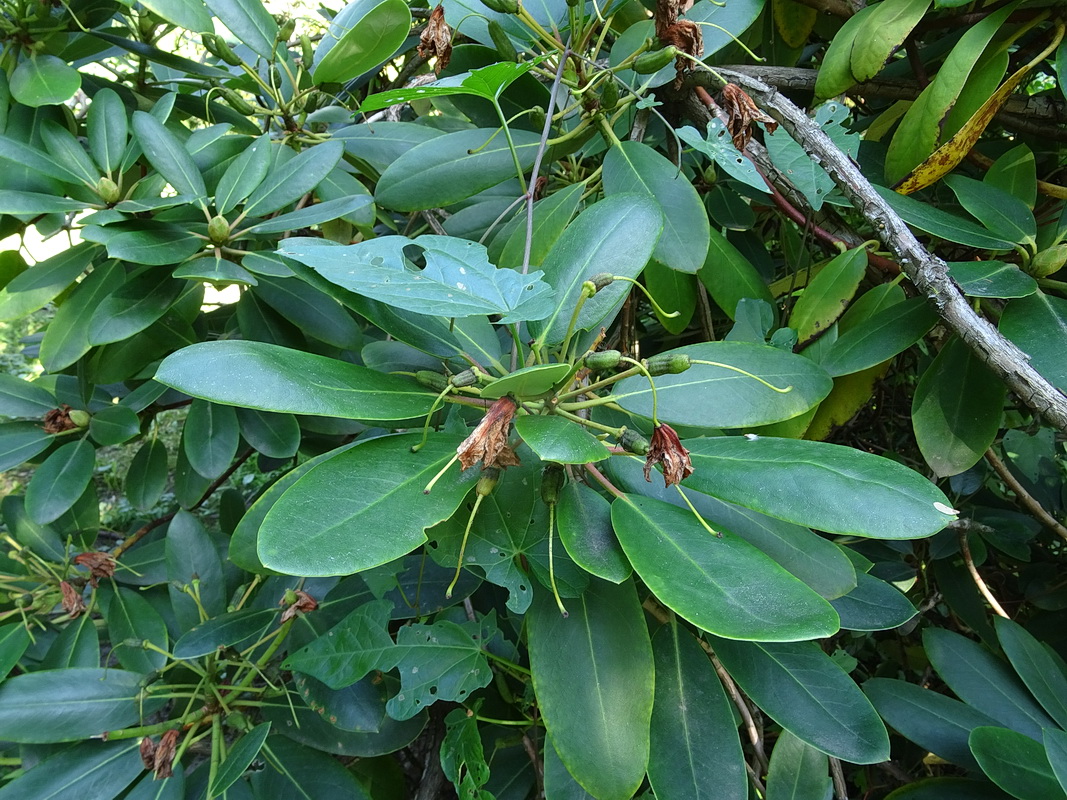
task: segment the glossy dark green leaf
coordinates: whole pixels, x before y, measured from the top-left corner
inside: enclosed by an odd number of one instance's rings
[[[1054,727],[1054,723],[1032,697],[1006,664],[977,643],[949,630],[931,628],[924,631],[923,642],[932,665],[951,690],[965,702],[1000,723],[1032,738],[1040,739],[1042,728]]]
[[[143,678],[141,674],[116,669],[76,668],[33,672],[10,678],[0,685],[0,735],[4,740],[23,743],[39,743],[76,741],[137,723],[146,706],[139,702]]]
[[[166,537],[166,558],[171,604],[180,629],[189,630],[199,623],[201,607],[208,615],[218,615],[224,610],[226,601],[226,587],[223,574],[223,566],[214,542],[195,516],[183,510],[177,513],[169,524]],[[198,602],[183,592],[179,587],[190,585],[198,580]]]
[[[645,286],[649,293],[667,313],[662,313],[653,309],[657,319],[666,331],[673,334],[680,334],[689,327],[697,307],[697,282],[691,275],[673,270],[654,259],[647,264],[643,274]]]
[[[904,785],[887,796],[886,800],[1010,800],[1010,796],[988,781],[949,777],[925,779]]]
[[[147,328],[167,312],[186,286],[182,281],[173,279],[160,270],[146,269],[127,279],[126,283],[101,301],[92,315],[88,333],[89,343],[93,345],[105,344],[126,339]]]
[[[220,68],[184,57],[175,54],[144,43],[138,40],[116,35],[102,30],[93,30],[92,36],[154,63],[160,64],[185,73],[211,78],[225,80],[232,79],[232,74]],[[178,98],[176,94],[164,95],[170,105],[161,107],[158,101],[154,110],[164,121]],[[197,107],[196,111],[202,113],[205,105],[203,98],[196,98]],[[212,104],[217,108],[229,108],[220,104]],[[136,160],[139,154],[135,150],[132,160]],[[159,114],[160,110],[166,113]],[[128,160],[127,165],[133,162]]]
[[[244,212],[249,215],[260,216],[276,211],[294,202],[308,192],[312,191],[336,166],[344,152],[343,144],[329,141],[305,150],[285,163],[276,163],[259,184],[251,192],[244,204]]]
[[[369,96],[360,106],[360,111],[365,114],[414,100],[465,94],[491,100],[498,99],[504,90],[514,82],[527,73],[543,59],[538,59],[519,63],[505,61],[452,76],[418,88],[390,90]]]
[[[720,437],[686,441],[695,470],[684,484],[701,492],[804,526],[828,532],[887,539],[909,539],[932,535],[956,518],[943,493],[921,475],[893,461],[850,448],[818,442],[774,438]]]
[[[743,428],[776,422],[795,417],[813,407],[827,395],[832,387],[831,377],[811,360],[774,347],[743,342],[714,342],[681,347],[666,352],[735,367],[758,377],[780,390],[790,388],[785,392],[776,391],[749,376],[723,366],[696,364],[681,374],[655,377],[659,422],[706,428]],[[615,383],[612,395],[624,410],[648,418],[652,415],[652,390],[645,376],[634,376]]]
[[[962,175],[954,174],[946,176],[943,180],[953,191],[964,208],[991,231],[1013,242],[1032,246],[1036,243],[1037,225],[1033,213],[1022,200],[995,186]]]
[[[95,465],[95,449],[89,439],[81,439],[64,445],[51,454],[33,475],[26,489],[26,509],[31,518],[39,524],[46,524],[57,519],[72,507],[81,496],[91,480]]]
[[[73,212],[83,210],[90,207],[90,203],[49,194],[24,191],[8,190],[0,190],[0,213],[18,215],[30,215]]]
[[[24,624],[20,622],[5,625],[0,628],[0,681],[4,680],[24,654],[31,642],[30,636]]]
[[[157,266],[178,264],[203,248],[205,242],[181,226],[164,224],[137,230],[124,231],[109,238],[106,244],[108,255],[112,258],[144,265]]]
[[[278,612],[276,608],[258,609],[247,608],[236,611],[229,612],[202,622],[185,632],[174,645],[173,654],[176,659],[189,659],[198,658],[215,652],[221,647],[232,647],[240,651],[254,644],[269,633],[270,629],[277,625]]]
[[[782,730],[772,752],[767,778],[767,800],[830,800],[832,789],[826,755],[813,748],[786,730]]]
[[[490,129],[475,129],[449,133],[418,145],[401,155],[385,169],[377,185],[375,199],[378,204],[399,211],[413,211],[451,205],[516,176],[515,162],[505,137]],[[521,129],[511,130],[519,165],[524,171],[531,167],[540,144],[539,135]]]
[[[106,611],[104,616],[112,646],[112,652],[122,666],[132,672],[149,673],[161,668],[167,661],[168,636],[166,626],[162,618],[152,605],[139,593],[119,586],[114,592],[109,591],[105,603]],[[145,640],[162,651],[146,649],[139,645]]]
[[[697,276],[707,289],[713,299],[732,320],[738,301],[743,298],[761,299],[773,305],[773,298],[765,281],[749,260],[716,228],[710,230],[710,242],[707,259]]]
[[[128,141],[128,121],[126,109],[119,96],[114,90],[106,88],[100,90],[93,97],[86,118],[89,150],[100,169],[105,172],[111,172],[119,167]]]
[[[349,216],[372,205],[373,201],[369,194],[324,201],[298,210],[283,214],[252,226],[249,230],[257,234],[279,233],[317,225]]]
[[[857,33],[850,60],[852,75],[860,82],[868,80],[880,72],[885,62],[896,48],[900,46],[931,5],[930,0],[884,0]]]
[[[256,286],[259,282],[253,274],[240,265],[228,260],[208,255],[210,256],[191,259],[173,271],[171,277],[223,285],[234,284],[239,284],[247,286]]]
[[[992,719],[974,708],[937,692],[898,680],[875,678],[864,683],[863,690],[884,720],[895,730],[920,746],[950,762],[969,769],[977,769],[978,765],[970,751],[967,738],[974,728],[995,723]]]
[[[829,601],[840,616],[842,629],[862,631],[886,630],[900,626],[912,619],[918,612],[907,597],[889,583],[862,572],[856,572],[857,586],[850,593]]]
[[[430,409],[434,396],[409,380],[317,355],[262,343],[231,340],[197,344],[179,351],[166,358],[157,371],[156,380],[193,396],[220,403],[277,412],[371,420],[407,419],[423,415]]]
[[[636,572],[663,603],[701,628],[727,638],[764,641],[797,641],[833,635],[839,628],[838,615],[825,600],[752,545],[728,531],[711,532],[689,511],[649,498],[629,494],[612,503],[612,520],[615,532]],[[753,576],[753,580],[739,581],[737,575]]]
[[[913,198],[879,186],[874,186],[876,191],[906,223],[922,231],[958,244],[976,248],[997,251],[1013,250],[1012,242],[997,236],[972,222]]]
[[[294,798],[317,798],[331,795],[353,800],[370,800],[352,771],[345,768],[339,761],[316,749],[296,744],[281,736],[276,735],[267,739],[263,746],[267,764],[265,768],[254,773],[251,782],[256,800],[290,800]]]
[[[987,726],[977,728],[971,732],[969,739],[970,746],[983,772],[996,784],[1019,800],[1063,800],[1067,795],[1055,775],[1041,743],[1024,734],[1005,728]]]
[[[179,139],[158,120],[150,114],[142,111],[135,111],[132,120],[133,131],[146,157],[155,169],[181,194],[186,194],[203,199],[207,194],[203,178],[192,157]]]
[[[820,360],[820,364],[830,375],[837,377],[858,372],[876,365],[902,352],[923,337],[937,322],[938,316],[925,298],[916,297],[886,307],[842,333]]]
[[[36,800],[63,800],[67,798],[92,798],[96,800],[110,800],[120,795],[143,770],[136,739],[111,742],[84,742],[74,747],[57,751],[35,764],[0,790],[0,800],[22,800],[27,797]]]
[[[568,363],[536,365],[518,369],[493,382],[482,390],[482,397],[488,399],[497,399],[511,393],[518,398],[532,398],[547,392],[571,374],[573,370]]]
[[[579,425],[557,416],[527,416],[516,418],[515,424],[516,432],[538,456],[541,460],[567,464],[580,464],[596,462],[607,458],[610,454],[605,445]]]
[[[549,252],[542,265],[546,281],[556,290],[557,309],[546,320],[529,325],[530,332],[550,344],[562,343],[581,297],[582,283],[605,271],[635,280],[647,263],[662,229],[662,215],[655,203],[645,196],[630,194],[607,198],[585,209],[566,229]],[[586,300],[578,315],[576,330],[589,330],[609,322],[630,292],[630,283],[617,280]]]
[[[556,242],[565,230],[578,210],[583,190],[582,184],[572,184],[535,203],[529,266],[540,267]],[[501,242],[509,228],[504,228],[501,233],[489,246],[490,257],[501,267],[512,268],[521,268],[526,245],[527,231],[525,214],[520,214],[505,241]],[[501,248],[497,257],[497,247]]]
[[[649,781],[658,800],[748,800],[748,782],[737,729],[729,702],[709,659],[692,635],[675,621],[659,629],[652,641],[655,669],[655,699],[650,727],[651,743],[648,771]]]
[[[381,0],[376,3],[364,2],[357,5],[366,9],[358,18],[348,22],[350,26],[323,56],[316,55],[312,76],[315,81],[321,83],[343,83],[361,76],[391,58],[403,44],[409,33],[411,22],[410,10],[404,0]]]
[[[1049,761],[1054,774],[1063,790],[1067,792],[1067,733],[1061,730],[1053,729],[1046,729],[1043,733],[1043,741],[1045,748],[1045,754]]]
[[[1000,320],[1000,331],[1012,341],[1029,356],[1030,364],[1048,380],[1062,390],[1067,391],[1067,360],[1062,357],[1067,348],[1067,300],[1039,291],[1029,296],[1009,302]]]
[[[166,445],[160,439],[150,439],[140,447],[131,462],[126,477],[126,496],[135,508],[145,510],[152,508],[159,500],[166,486],[168,476],[167,465],[168,460]]]
[[[547,591],[539,591],[526,618],[533,684],[541,714],[563,764],[583,788],[597,798],[628,798],[636,791],[646,772],[650,749],[649,728],[654,698],[653,657],[643,613],[632,582],[617,585],[593,580],[582,597],[569,601],[569,617],[562,617]]]
[[[1067,727],[1067,677],[1058,659],[1051,655],[1044,645],[1018,623],[997,616],[995,623],[998,640],[1013,668],[1035,698],[1049,715],[1062,727]]]
[[[386,600],[376,600],[360,606],[330,629],[327,633],[294,653],[284,662],[285,668],[311,675],[332,688],[340,688],[357,682],[373,670],[388,670],[394,668],[399,659],[399,651],[388,630],[392,602]]]
[[[22,60],[10,75],[9,86],[12,97],[25,106],[34,107],[63,104],[77,92],[81,85],[81,75],[65,61],[53,55],[43,55],[35,54],[30,57]]]
[[[847,674],[813,642],[777,643],[756,643],[713,638],[712,646],[729,673],[760,708],[780,725],[808,744],[829,755],[858,764],[879,763],[889,755],[889,741],[885,728],[871,704]]]
[[[65,368],[76,362],[90,350],[89,333],[94,311],[107,297],[110,293],[122,287],[125,276],[123,267],[116,262],[107,262],[94,268],[74,289],[68,298],[57,310],[41,341],[40,358],[46,369],[55,372]]]
[[[258,55],[268,59],[273,56],[275,42],[278,35],[278,25],[265,6],[256,0],[209,0],[207,6],[215,16],[219,18],[229,31]]]
[[[611,524],[611,507],[608,501],[591,488],[579,482],[570,482],[563,488],[557,508],[557,524],[560,540],[571,557],[578,565],[595,576],[616,583],[626,580],[632,573],[632,569],[616,537]]]
[[[300,443],[301,435],[299,424],[294,416],[287,414],[276,414],[238,407],[237,414],[242,436],[254,449],[271,458],[289,458],[295,455]]]
[[[605,156],[603,178],[605,194],[609,196],[625,193],[635,193],[649,197],[658,203],[662,211],[664,222],[663,233],[657,243],[653,254],[656,260],[671,268],[682,272],[695,273],[703,266],[708,252],[710,225],[701,199],[683,172],[674,164],[648,146],[638,141],[624,141],[611,148]]]
[[[0,471],[9,469],[20,464],[45,450],[53,440],[53,435],[46,433],[36,422],[13,422],[0,424]]]
[[[59,636],[53,641],[41,663],[42,668],[49,670],[60,670],[70,668],[98,668],[101,663],[101,651],[99,635],[91,617],[87,614],[79,617],[64,627]]]
[[[75,281],[101,250],[97,245],[83,243],[66,250],[29,268],[13,279],[0,291],[0,321],[7,321],[21,317],[44,306]]]
[[[211,16],[202,0],[148,0],[144,5],[154,13],[177,26],[194,32],[213,32],[214,28]]]
[[[395,122],[387,121],[370,124],[358,124],[349,126],[337,131],[335,138],[343,142],[349,154],[367,163],[376,171],[381,172],[404,153],[423,142],[443,136],[443,132],[425,125],[408,122]]]
[[[121,444],[137,436],[140,432],[140,420],[136,413],[127,406],[115,405],[103,409],[93,415],[90,425],[90,434],[94,441],[102,445],[112,445]]]
[[[264,134],[250,142],[246,148],[231,162],[219,180],[215,193],[215,206],[219,214],[226,214],[243,201],[258,187],[268,173],[271,163],[270,134]]]
[[[230,465],[237,452],[240,436],[237,416],[233,407],[211,403],[199,399],[193,401],[186,419],[183,441],[186,456],[194,470],[205,478],[214,479],[219,477]]]
[[[54,562],[62,562],[67,555],[65,543],[56,526],[39,524],[30,518],[25,508],[24,498],[18,495],[10,494],[0,501],[0,513],[7,531],[21,545],[28,548],[39,556]]]
[[[57,164],[44,153],[20,140],[5,136],[0,136],[0,160],[11,162],[28,172],[35,179],[42,177],[53,178],[61,182],[77,185],[80,181],[78,177],[61,165]]]
[[[209,795],[214,796],[220,795],[236,782],[248,768],[259,753],[271,729],[270,721],[255,726],[233,744],[210,784]]]
[[[808,284],[794,305],[789,320],[790,327],[796,330],[799,341],[802,345],[812,338],[822,333],[834,323],[843,312],[855,293],[860,281],[863,277],[867,266],[867,251],[861,247],[848,250],[834,258],[823,267]]]
[[[361,334],[360,329],[350,314],[337,302],[320,288],[297,278],[278,278],[261,276],[253,293],[258,299],[262,299],[286,320],[299,328],[305,334],[344,350],[357,350],[360,344]]]
[[[730,177],[758,191],[766,191],[766,182],[751,160],[741,154],[734,144],[729,131],[724,123],[718,119],[712,119],[707,123],[705,132],[700,132],[691,126],[685,126],[677,130],[677,134],[681,140],[709,158]]]
[[[551,737],[545,736],[543,760],[545,795],[556,800],[596,800],[574,778],[567,770],[552,742]]]
[[[454,464],[426,495],[423,490],[432,478],[454,457],[458,438],[450,436],[432,436],[417,454],[409,451],[421,438],[420,433],[371,439],[320,464],[291,486],[267,513],[260,531],[258,550],[261,561],[267,567],[283,573],[301,575],[341,575],[365,570],[402,556],[426,541],[425,529],[452,516],[477,478],[474,469],[462,474]],[[368,487],[362,491],[339,494],[337,486]],[[386,538],[379,534],[386,530],[395,532]],[[301,537],[292,537],[293,530],[301,530]]]
[[[320,239],[300,238],[286,240],[279,251],[282,255],[311,267],[329,281],[359,294],[401,309],[422,314],[452,318],[499,314],[501,323],[512,323],[545,318],[554,307],[552,288],[541,279],[539,270],[525,275],[515,270],[499,270],[488,261],[485,247],[474,242],[446,236],[426,235],[413,239],[401,236],[387,236],[343,247],[331,246]],[[426,263],[423,269],[413,269],[405,253],[408,248],[420,248]]]
[[[46,151],[53,160],[79,177],[82,183],[89,187],[95,187],[100,173],[81,143],[68,128],[50,119],[38,129]]]
[[[1022,271],[1017,265],[1001,261],[984,261],[948,262],[949,274],[959,285],[964,294],[974,297],[1013,298],[1025,297],[1037,291],[1037,283],[1034,278]]]
[[[945,345],[920,379],[913,398],[912,421],[917,444],[927,463],[939,478],[962,473],[979,462],[996,437],[1000,427],[1007,387],[961,339],[953,338]]]
[[[41,417],[49,411],[56,408],[58,404],[54,394],[39,384],[7,373],[0,373],[0,415],[10,417]]]

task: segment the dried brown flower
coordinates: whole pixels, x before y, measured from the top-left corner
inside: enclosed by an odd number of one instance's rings
[[[179,735],[179,729],[172,729],[165,732],[162,736],[154,754],[154,770],[156,779],[165,779],[172,776],[172,767]]]
[[[64,404],[58,408],[48,411],[43,418],[43,428],[46,433],[53,434],[61,433],[79,427],[76,423],[71,420],[70,416],[71,406]]]
[[[674,45],[679,51],[698,59],[704,53],[704,47],[701,29],[695,22],[688,20],[682,20],[674,23],[664,30],[660,37],[665,46]],[[690,70],[692,63],[689,59],[679,56],[676,60],[676,81],[680,84],[684,74]]]
[[[100,578],[109,578],[115,573],[115,560],[110,554],[97,551],[92,551],[76,555],[73,560],[75,564],[86,567],[90,572],[90,586],[96,587]]]
[[[439,73],[448,66],[452,52],[452,31],[445,21],[444,17],[445,13],[443,5],[439,4],[432,12],[426,26],[421,35],[418,50],[418,55],[423,58],[437,57],[435,71]]]
[[[318,607],[317,601],[311,596],[302,590],[299,589],[294,591],[298,599],[286,608],[281,617],[281,622],[284,623],[293,618],[301,614],[313,611]],[[285,602],[284,597],[280,605]]]
[[[665,487],[679,483],[694,472],[689,452],[681,443],[677,434],[669,425],[661,424],[654,429],[644,465],[644,478],[649,482],[652,467],[657,463],[662,463]]]
[[[144,737],[141,741],[139,747],[140,756],[146,770],[154,770],[155,764],[155,754],[156,746],[152,739],[148,737]]]
[[[67,581],[61,581],[60,586],[62,597],[61,604],[63,609],[74,619],[86,611],[86,606],[81,594]]]
[[[773,133],[779,125],[774,119],[758,108],[750,96],[735,84],[727,84],[724,88],[722,94],[722,106],[728,118],[727,126],[732,136],[734,144],[739,151],[744,151],[752,137],[751,127],[756,122],[764,122],[768,133]]]
[[[501,467],[516,466],[521,462],[507,443],[510,426],[517,409],[517,403],[511,398],[506,396],[497,400],[487,411],[482,420],[466,440],[460,444],[457,450],[462,469],[466,470],[481,460],[484,467]]]

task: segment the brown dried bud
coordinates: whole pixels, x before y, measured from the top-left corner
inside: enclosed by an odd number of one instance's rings
[[[452,52],[452,31],[445,21],[445,12],[442,4],[438,4],[432,12],[426,26],[421,35],[418,50],[418,55],[423,58],[437,57],[435,71],[438,73],[448,65]]]
[[[728,117],[728,129],[738,150],[744,151],[752,136],[751,127],[756,122],[763,122],[769,134],[776,130],[778,123],[771,117],[758,108],[750,96],[735,84],[727,84],[724,88],[722,94],[722,107]]]
[[[679,483],[694,472],[689,452],[681,443],[677,434],[669,425],[661,424],[654,429],[644,468],[644,477],[649,483],[651,469],[657,463],[662,463],[665,487]]]
[[[153,770],[155,765],[155,754],[156,746],[151,738],[146,737],[141,740],[139,747],[140,756],[146,770]]]
[[[85,567],[90,571],[90,586],[96,587],[100,578],[109,578],[115,574],[115,560],[110,554],[97,551],[92,551],[76,555],[73,560],[75,564]]]
[[[46,433],[53,434],[59,433],[79,427],[70,417],[71,406],[64,404],[58,408],[48,411],[43,418],[43,428]]]
[[[462,469],[466,470],[481,460],[484,467],[499,467],[514,466],[519,463],[518,458],[507,444],[510,426],[517,409],[516,401],[506,396],[497,400],[490,406],[482,420],[470,435],[457,449]]]
[[[80,616],[87,609],[81,594],[67,581],[60,581],[60,588],[62,595],[62,608],[73,618]]]
[[[179,733],[179,729],[172,729],[167,731],[162,735],[159,743],[155,750],[154,759],[154,770],[156,779],[165,779],[172,776],[172,766],[175,755]]]
[[[286,608],[281,617],[281,624],[300,615],[314,610],[318,608],[318,604],[316,600],[303,590],[295,590],[296,600]],[[280,605],[285,603],[284,597]]]

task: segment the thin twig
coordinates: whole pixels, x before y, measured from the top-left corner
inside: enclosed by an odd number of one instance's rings
[[[984,455],[986,459],[1011,491],[1015,494],[1020,503],[1026,508],[1029,513],[1050,530],[1067,542],[1067,528],[1053,517],[1022,485],[1010,471],[1006,464],[999,458],[993,450],[989,448]]]
[[[976,586],[995,612],[1001,617],[1010,618],[990,590],[978,571],[973,559],[969,546],[966,530],[961,529],[958,533],[961,551],[966,566]]]
[[[835,757],[830,757],[829,762],[830,770],[834,786],[835,796],[835,800],[848,800],[848,792],[840,760]]]

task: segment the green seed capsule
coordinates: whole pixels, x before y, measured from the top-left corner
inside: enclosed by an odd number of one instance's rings
[[[310,38],[306,34],[302,33],[299,38],[301,50],[301,61],[305,69],[309,69],[314,59],[314,48]]]
[[[221,57],[216,42],[218,38],[216,34],[212,33],[203,33],[201,37],[202,43],[206,50],[216,57]]]
[[[646,52],[637,57],[630,67],[636,74],[654,74],[674,61],[678,53],[677,49],[672,45],[659,50]]]
[[[421,385],[434,391],[441,392],[450,385],[448,380],[445,376],[435,372],[427,370],[420,370],[415,373],[416,381]]]
[[[517,14],[519,9],[519,0],[482,0],[483,4],[491,10],[499,13],[508,14]]]
[[[610,78],[605,83],[600,98],[600,106],[602,110],[606,112],[611,111],[616,107],[619,99],[619,92],[618,87],[614,79]]]
[[[599,372],[614,369],[620,363],[622,356],[621,352],[617,350],[608,350],[589,353],[583,359],[585,366],[594,372]]]
[[[227,87],[220,87],[225,102],[232,108],[240,114],[247,116],[252,116],[255,112],[254,107],[250,104],[237,92]]]
[[[491,494],[499,480],[501,473],[501,469],[496,467],[487,467],[482,470],[482,473],[476,485],[476,494],[483,497]]]
[[[296,24],[296,19],[290,18],[280,25],[279,31],[277,39],[280,42],[287,42],[294,32]]]
[[[460,387],[468,387],[477,384],[478,380],[478,373],[473,369],[468,369],[451,376],[449,381],[453,386]]]
[[[85,428],[90,424],[91,416],[87,411],[79,409],[69,411],[69,418],[78,428]]]
[[[554,463],[550,463],[543,468],[540,492],[542,501],[547,505],[554,505],[558,503],[560,492],[564,484],[565,474],[562,466]]]
[[[518,62],[518,53],[511,40],[504,29],[497,20],[491,19],[488,23],[488,31],[496,49],[498,55],[502,61],[514,62]]]
[[[534,106],[531,110],[529,116],[530,121],[535,129],[542,129],[546,120],[546,113],[544,109],[539,106]]]
[[[619,444],[627,451],[639,455],[646,455],[649,449],[650,445],[649,441],[636,431],[629,429],[624,429],[618,440]]]
[[[217,55],[227,64],[233,66],[240,66],[243,62],[234,52],[225,41],[225,40],[218,36],[215,36],[215,45],[217,49]]]
[[[645,360],[644,363],[650,375],[655,376],[670,374],[679,374],[688,370],[691,366],[691,360],[689,356],[684,354],[660,354]]]
[[[608,272],[603,272],[592,276],[589,280],[595,287],[598,292],[614,282],[614,276]]]

